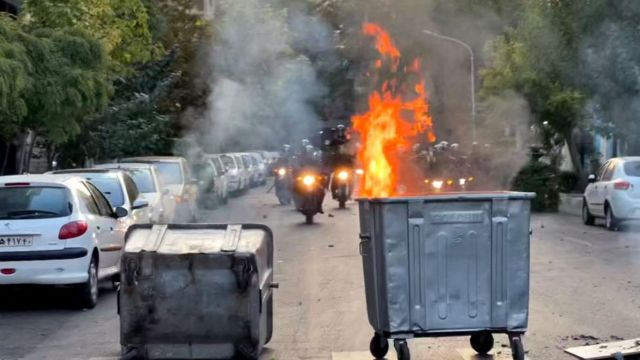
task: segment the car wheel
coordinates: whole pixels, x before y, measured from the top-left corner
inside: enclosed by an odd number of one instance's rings
[[[95,307],[97,303],[98,297],[98,262],[95,256],[91,258],[91,261],[88,268],[88,278],[86,282],[78,286],[77,291],[77,298],[79,307],[85,309],[91,309]]]
[[[584,224],[587,225],[594,225],[595,221],[595,220],[594,216],[590,213],[586,200],[587,199],[583,200],[582,215],[582,219]]]
[[[618,221],[610,206],[607,203],[605,206],[605,225],[608,230],[612,231],[616,231],[618,227]]]

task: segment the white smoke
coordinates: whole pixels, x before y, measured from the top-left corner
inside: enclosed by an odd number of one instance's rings
[[[304,9],[289,10],[280,3],[256,0],[230,0],[221,2],[219,15],[214,21],[215,40],[209,54],[211,62],[211,92],[205,117],[191,136],[206,152],[272,149],[308,136],[321,124],[313,105],[326,94],[326,88],[319,80],[313,65],[307,55],[330,52],[332,48],[331,30],[317,18],[305,14]]]

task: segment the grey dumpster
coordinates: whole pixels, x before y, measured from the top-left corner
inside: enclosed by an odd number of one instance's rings
[[[535,194],[508,192],[438,194],[415,197],[368,199],[358,199],[360,214],[360,251],[363,263],[368,318],[375,332],[369,348],[375,358],[384,358],[389,348],[387,339],[393,339],[399,360],[410,359],[406,338],[438,336],[471,335],[471,345],[478,353],[485,354],[493,347],[493,333],[508,333],[514,359],[521,360],[525,358],[520,335],[526,331],[528,319],[530,240],[530,201]]]
[[[129,229],[122,264],[121,286],[118,293],[118,307],[123,358],[164,359],[223,359],[235,357],[258,359],[262,347],[271,339],[273,324],[273,298],[272,294],[273,260],[273,239],[270,229],[262,225],[230,225],[183,224],[179,225],[136,225]]]

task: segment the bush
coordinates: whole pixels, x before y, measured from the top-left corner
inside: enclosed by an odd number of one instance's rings
[[[536,197],[532,202],[532,210],[539,212],[554,212],[558,210],[559,201],[558,170],[554,167],[548,164],[537,161],[533,161],[528,163],[525,167],[520,170],[513,182],[513,189],[517,191],[530,192],[536,193]]]
[[[559,174],[559,181],[558,179],[559,187],[559,192],[565,193],[580,192],[578,188],[579,179],[577,174],[574,172],[568,171],[564,171]]]

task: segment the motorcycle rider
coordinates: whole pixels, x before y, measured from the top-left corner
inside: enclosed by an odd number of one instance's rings
[[[323,207],[322,207],[325,194],[324,190],[326,182],[326,176],[323,170],[322,162],[314,148],[306,138],[301,143],[306,144],[303,149],[302,153],[297,156],[295,161],[295,165],[293,168],[293,175],[295,180],[298,176],[308,171],[314,173],[321,175],[321,183],[322,193],[318,200],[319,213],[324,214]]]

